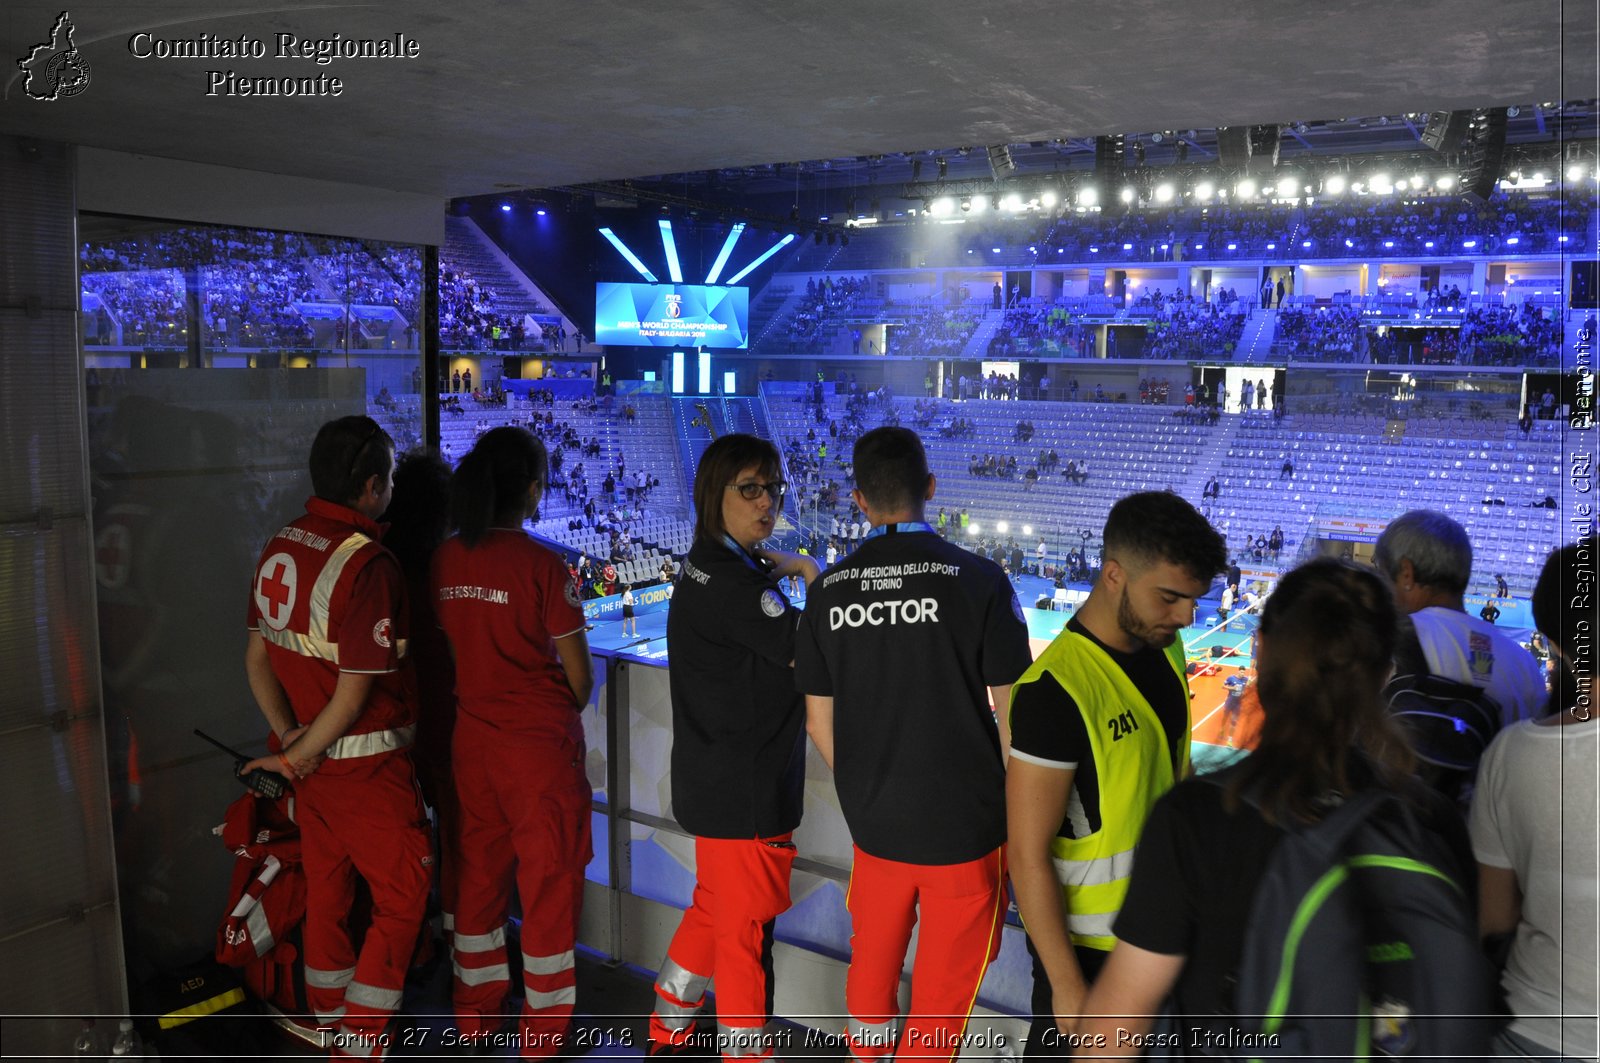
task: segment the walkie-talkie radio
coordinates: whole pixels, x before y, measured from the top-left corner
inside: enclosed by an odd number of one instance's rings
[[[286,783],[278,774],[262,769],[257,769],[245,775],[238,775],[238,769],[247,763],[250,759],[211,737],[198,729],[194,729],[194,734],[226,753],[235,758],[235,775],[246,788],[259,795],[271,799],[276,799],[284,795]]]

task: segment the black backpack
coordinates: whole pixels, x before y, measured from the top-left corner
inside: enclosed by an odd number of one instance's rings
[[[1457,802],[1465,800],[1483,752],[1502,728],[1503,716],[1500,704],[1477,686],[1429,674],[1397,679],[1390,687],[1389,707],[1392,718],[1405,730],[1411,746],[1420,761],[1419,776],[1431,786]]]
[[[1199,1053],[1242,1059],[1289,1057],[1317,1060],[1401,1056],[1465,1059],[1487,1054],[1495,1025],[1494,973],[1479,944],[1474,903],[1465,885],[1451,876],[1458,859],[1438,834],[1426,828],[1413,808],[1392,791],[1366,790],[1356,793],[1315,825],[1290,829],[1272,856],[1254,899],[1234,996],[1234,1033],[1218,1031]]]

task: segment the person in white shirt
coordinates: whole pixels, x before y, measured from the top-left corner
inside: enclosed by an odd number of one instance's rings
[[[635,612],[635,598],[631,584],[625,584],[621,602],[622,608],[622,630],[625,637],[630,635],[629,628],[632,628],[631,635],[636,638],[638,634],[637,620]]]
[[[1463,526],[1444,514],[1427,510],[1413,510],[1393,520],[1376,543],[1373,564],[1392,581],[1401,610],[1408,614],[1414,637],[1404,633],[1396,659],[1396,681],[1409,674],[1431,674],[1478,687],[1501,708],[1503,726],[1540,715],[1547,697],[1542,673],[1530,652],[1488,622],[1467,613],[1463,599],[1471,577],[1472,547]]]
[[[831,567],[835,564],[838,558],[838,549],[836,541],[830,538],[826,548],[826,566]]]
[[[1595,1015],[1600,1012],[1596,924],[1598,804],[1595,764],[1600,763],[1600,722],[1595,711],[1591,648],[1592,606],[1587,595],[1574,597],[1570,590],[1586,567],[1592,573],[1595,539],[1559,549],[1549,557],[1532,595],[1533,619],[1556,655],[1580,667],[1569,702],[1552,715],[1506,728],[1490,745],[1481,760],[1470,813],[1470,834],[1479,869],[1479,919],[1482,936],[1514,935],[1501,981],[1513,1019],[1493,1044],[1497,1057],[1594,1059],[1598,1049]]]

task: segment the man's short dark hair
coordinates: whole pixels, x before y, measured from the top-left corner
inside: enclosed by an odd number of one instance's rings
[[[352,415],[324,423],[312,444],[309,466],[315,495],[324,500],[348,506],[361,497],[366,483],[374,475],[387,480],[394,459],[392,438],[374,419],[363,415]]]
[[[1114,505],[1108,516],[1104,531],[1105,557],[1116,559],[1125,566],[1143,566],[1163,562],[1179,565],[1197,580],[1209,581],[1226,568],[1226,553],[1223,539],[1194,507],[1180,496],[1164,491],[1151,491],[1127,495]]]
[[[1399,574],[1401,562],[1410,559],[1417,584],[1463,595],[1469,585],[1473,559],[1473,548],[1464,527],[1446,514],[1430,510],[1412,510],[1392,520],[1377,540],[1373,558],[1375,566],[1393,581]]]
[[[852,459],[857,486],[868,503],[877,510],[891,511],[920,507],[925,500],[930,473],[925,449],[919,437],[913,432],[903,427],[885,426],[866,432],[855,444]]]

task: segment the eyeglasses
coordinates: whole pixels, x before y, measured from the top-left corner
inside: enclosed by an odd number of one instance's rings
[[[764,484],[753,481],[740,483],[728,484],[726,488],[737,490],[743,499],[753,501],[757,499],[764,493],[770,495],[775,501],[781,499],[787,491],[787,483],[781,480],[774,480]]]
[[[369,445],[383,429],[380,424],[374,423],[373,427],[367,433],[354,453],[351,467],[348,476],[354,476],[359,466],[362,455]]]

